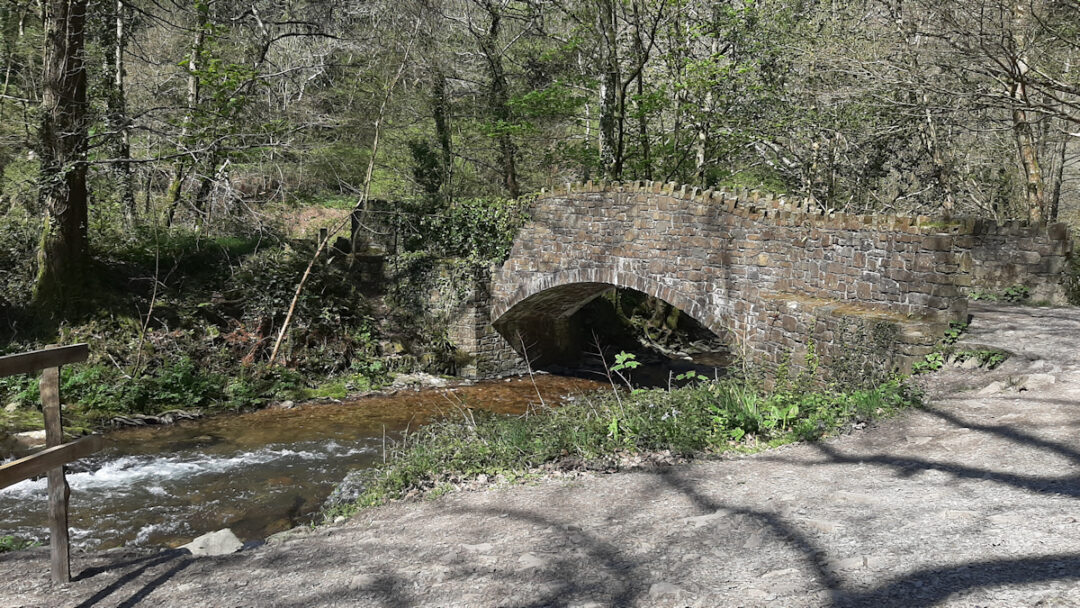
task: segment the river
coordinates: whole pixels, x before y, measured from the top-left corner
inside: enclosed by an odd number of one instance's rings
[[[459,416],[465,407],[517,415],[538,404],[537,391],[552,405],[605,385],[593,380],[538,374],[535,385],[527,378],[483,382],[451,389],[402,390],[392,395],[376,395],[341,404],[309,404],[290,409],[271,409],[236,415],[224,415],[172,425],[119,430],[108,435],[108,448],[74,465],[67,478],[71,487],[70,525],[73,544],[90,550],[124,546],[177,546],[205,533],[229,527],[244,541],[258,541],[273,533],[309,522],[335,485],[352,471],[381,461],[384,442],[439,416]],[[0,491],[0,534],[48,543],[45,479],[26,481]]]

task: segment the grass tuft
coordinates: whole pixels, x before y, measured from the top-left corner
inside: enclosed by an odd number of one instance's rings
[[[540,409],[526,416],[506,417],[463,409],[459,420],[436,422],[406,435],[388,448],[384,464],[360,474],[361,491],[357,500],[329,505],[324,513],[328,519],[349,515],[362,508],[413,495],[431,492],[444,493],[451,486],[482,475],[515,478],[552,462],[571,468],[611,468],[629,454],[668,452],[685,457],[734,450],[750,451],[800,440],[816,440],[845,426],[888,415],[919,401],[904,383],[893,380],[875,388],[845,392],[780,390],[766,395],[745,382],[727,379],[669,390],[639,390],[617,396],[610,391],[586,395],[561,407]]]

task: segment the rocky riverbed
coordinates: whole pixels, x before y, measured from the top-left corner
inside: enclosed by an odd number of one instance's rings
[[[297,532],[287,540],[226,556],[194,558],[184,550],[149,554],[119,550],[74,556],[75,583],[50,586],[46,548],[0,555],[0,606],[375,606],[964,606],[1080,606],[1080,387],[1080,310],[979,306],[964,342],[1009,350],[1014,356],[993,371],[950,368],[924,378],[929,406],[845,436],[752,455],[613,474],[575,474],[369,509],[341,525]]]

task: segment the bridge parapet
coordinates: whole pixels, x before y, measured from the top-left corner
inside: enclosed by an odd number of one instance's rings
[[[741,348],[749,359],[774,366],[790,353],[795,361],[812,343],[828,361],[874,346],[877,352],[859,356],[865,361],[880,357],[884,366],[903,367],[930,349],[946,323],[966,317],[966,294],[973,289],[993,290],[1025,281],[1037,299],[1059,300],[1062,292],[1056,282],[1071,247],[1064,225],[1030,226],[1017,222],[1001,224],[973,219],[864,215],[826,212],[808,203],[749,191],[735,193],[637,181],[630,184],[576,184],[538,196],[530,222],[522,229],[506,262],[492,273],[489,310],[477,313],[491,321],[503,336],[536,345],[532,356],[560,358],[581,347],[573,339],[572,314],[593,297],[612,287],[629,287],[666,300]]]

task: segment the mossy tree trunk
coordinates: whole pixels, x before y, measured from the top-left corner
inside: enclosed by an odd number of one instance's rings
[[[34,305],[51,310],[66,310],[71,308],[85,284],[89,259],[87,170],[86,161],[88,138],[87,111],[87,80],[84,62],[84,33],[88,0],[49,0],[45,6],[45,41],[41,129],[39,137],[39,152],[41,161],[40,194],[46,215],[39,253],[39,268],[34,297]]]

